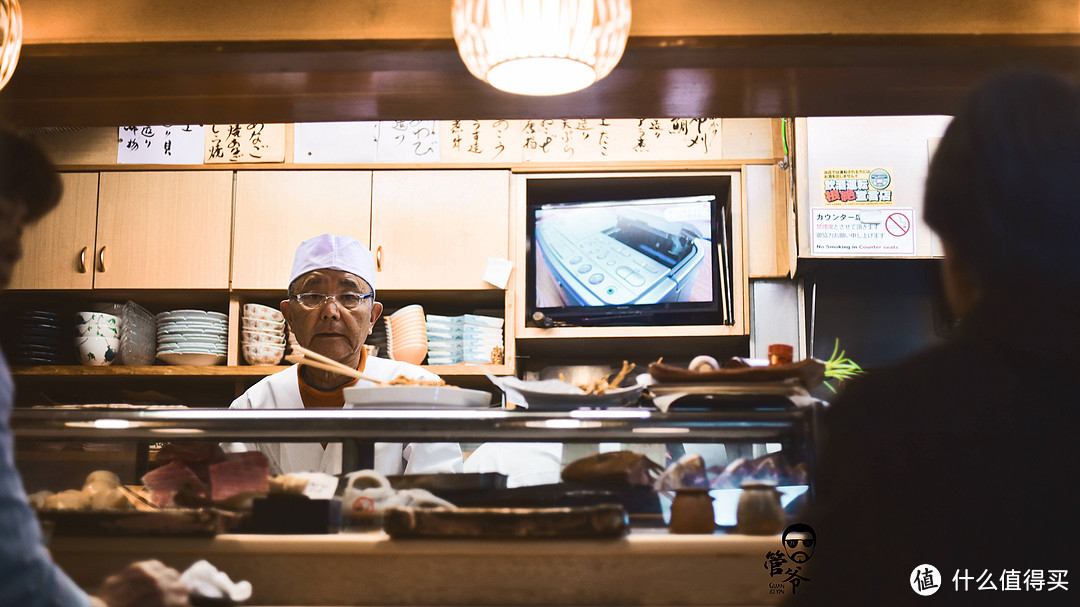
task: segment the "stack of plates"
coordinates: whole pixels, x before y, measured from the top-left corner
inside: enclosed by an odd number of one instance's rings
[[[426,325],[428,344],[428,364],[459,364],[463,362],[463,320],[461,316],[454,317],[431,314],[426,314]]]
[[[226,315],[218,312],[197,310],[175,310],[161,313],[156,316],[157,326],[157,357],[169,365],[216,365],[226,361],[228,327]]]
[[[464,361],[485,364],[493,362],[493,350],[497,347],[503,347],[503,336],[502,332],[503,318],[470,314],[465,314],[462,318],[463,334],[463,353]]]
[[[428,364],[457,364],[463,362],[471,362],[485,364],[493,362],[492,352],[497,347],[502,347],[503,343],[502,327],[503,319],[497,317],[468,314],[453,317],[428,314],[426,318],[426,324],[428,340]]]
[[[7,329],[5,341],[12,364],[21,365],[48,365],[69,363],[71,356],[70,339],[64,339],[63,331],[61,327],[61,314],[56,312],[41,310],[21,312],[14,317],[14,321]]]

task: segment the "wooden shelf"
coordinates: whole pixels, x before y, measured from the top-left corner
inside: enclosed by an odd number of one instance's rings
[[[286,366],[205,366],[183,365],[116,366],[48,365],[40,366],[18,366],[10,368],[13,376],[66,377],[129,376],[215,376],[221,377],[242,376],[266,376],[287,368]]]
[[[456,376],[483,376],[486,372],[496,376],[505,375],[513,375],[515,370],[509,365],[502,364],[500,365],[490,364],[486,365],[476,364],[455,364],[453,365],[423,365],[424,368],[443,377]]]
[[[106,377],[129,376],[186,377],[208,376],[219,377],[257,377],[270,375],[287,368],[287,366],[251,366],[247,365],[229,366],[159,365],[141,366],[93,366],[71,365],[43,365],[41,366],[16,366],[11,368],[12,375],[18,377]],[[443,377],[458,376],[482,376],[487,372],[496,375],[512,375],[514,370],[508,365],[455,364],[457,365],[426,365],[425,368]]]

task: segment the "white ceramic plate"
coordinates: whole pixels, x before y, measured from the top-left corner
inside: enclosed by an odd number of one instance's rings
[[[227,323],[223,322],[183,321],[170,321],[158,323],[158,329],[185,329],[200,330],[227,331],[228,327]]]
[[[229,320],[226,315],[214,312],[203,312],[191,310],[181,310],[183,311],[166,312],[158,315],[154,318],[158,323],[191,321],[198,322],[212,322],[225,323]]]
[[[643,390],[643,386],[632,386],[609,390],[600,395],[564,394],[546,392],[517,388],[517,390],[527,402],[529,411],[571,410],[585,408],[629,407],[636,406]]]
[[[367,387],[350,387],[343,389],[347,408],[375,408],[382,407],[395,408],[488,407],[491,401],[491,394],[484,391],[459,388],[451,386],[369,386]]]
[[[200,353],[172,353],[158,352],[158,358],[170,365],[184,365],[207,366],[218,365],[224,363],[226,359],[226,355],[220,355]]]
[[[203,324],[172,323],[168,323],[157,326],[157,332],[185,332],[226,334],[229,328],[225,325],[218,326]]]
[[[225,356],[228,352],[225,350],[214,350],[198,348],[168,348],[164,349],[160,349],[156,352],[159,356],[163,354],[193,354],[219,356]]]

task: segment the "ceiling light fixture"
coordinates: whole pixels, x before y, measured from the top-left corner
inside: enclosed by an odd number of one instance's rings
[[[13,74],[20,54],[22,38],[22,24],[21,11],[17,0],[0,0],[0,90],[4,87]]]
[[[452,10],[453,31],[460,55],[472,74],[504,92],[526,95],[559,95],[584,89],[609,74],[621,57],[628,37],[631,13],[630,0],[454,0]]]

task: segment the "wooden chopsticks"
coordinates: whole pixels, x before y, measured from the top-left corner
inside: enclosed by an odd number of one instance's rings
[[[339,362],[297,345],[291,346],[294,354],[285,358],[291,362],[309,366],[332,372],[337,374],[372,382],[378,385],[382,385],[387,383],[364,374]]]

